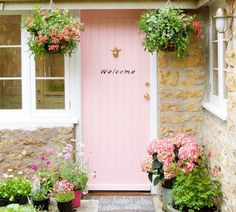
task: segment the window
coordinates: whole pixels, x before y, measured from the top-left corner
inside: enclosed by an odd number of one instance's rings
[[[0,16],[0,118],[0,128],[12,127],[21,128],[23,123],[33,127],[70,125],[78,122],[79,110],[80,105],[78,99],[80,98],[79,75],[79,70],[73,67],[79,67],[79,52],[77,52],[70,58],[56,54],[51,54],[44,56],[35,56],[30,54],[27,44],[28,33],[23,29],[21,25],[24,14],[11,13],[3,11]],[[69,71],[70,66],[71,70]]]
[[[21,64],[21,16],[17,15],[4,15],[0,17],[0,109],[22,109],[22,87]]]
[[[204,107],[215,114],[216,115],[220,117],[221,119],[226,120],[227,112],[227,98],[226,75],[226,69],[227,69],[225,61],[225,55],[226,45],[225,34],[223,33],[217,33],[216,29],[215,28],[215,19],[214,21],[215,10],[210,17],[210,29],[209,33],[210,41],[210,71],[209,94],[209,100],[208,102],[203,104]]]
[[[36,108],[39,109],[65,109],[65,86],[64,79],[65,81],[64,72],[65,74],[64,65],[64,56],[62,55],[58,55],[52,54],[50,55],[42,56],[38,56],[35,58],[36,78]]]

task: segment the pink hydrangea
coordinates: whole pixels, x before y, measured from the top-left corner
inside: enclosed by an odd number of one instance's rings
[[[160,141],[156,140],[153,140],[151,144],[148,146],[147,151],[149,155],[154,155],[152,154],[157,153],[157,149],[158,143]]]
[[[168,139],[163,139],[159,140],[159,142],[157,144],[157,150],[156,148],[157,155],[157,159],[162,163],[165,165],[165,164],[169,164],[172,163],[175,157],[174,152],[174,146],[171,140],[171,139],[166,138]]]
[[[152,159],[153,158],[150,157],[146,158],[146,160],[144,160],[141,164],[142,172],[147,172],[147,173],[151,172],[152,166]]]

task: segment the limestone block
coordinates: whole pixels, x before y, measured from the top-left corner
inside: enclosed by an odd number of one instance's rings
[[[184,107],[184,110],[191,112],[198,112],[202,110],[203,109],[200,102],[198,103],[193,103],[182,106]]]
[[[235,92],[236,90],[236,72],[229,72],[227,73],[226,82],[227,86],[229,91],[231,92]],[[235,60],[236,62],[236,57]]]
[[[202,98],[204,93],[204,91],[202,90],[196,90],[190,91],[182,90],[178,90],[176,94],[177,99],[182,99],[197,98]]]
[[[168,61],[167,57],[164,55],[162,54],[164,53],[159,53],[158,56],[158,60],[157,64],[158,68],[167,68],[169,64]]]
[[[164,89],[166,88],[162,89],[161,89],[159,93],[160,97],[161,100],[165,99],[169,99],[174,97],[175,93],[175,90],[169,89]]]
[[[195,67],[204,66],[206,64],[206,60],[205,55],[201,55],[197,56],[189,56],[183,59],[179,59],[173,60],[172,64],[171,64],[173,68],[186,68]]]
[[[205,71],[201,70],[188,70],[186,73],[185,77],[184,75],[183,85],[187,87],[195,86],[196,85],[200,85],[204,83],[206,79],[206,75]]]
[[[179,73],[177,71],[173,71],[165,70],[163,71],[161,71],[160,74],[159,83],[163,86],[176,86],[178,85],[179,77]]]
[[[175,103],[161,103],[160,107],[160,111],[164,112],[169,111],[181,111],[181,106],[179,104]]]

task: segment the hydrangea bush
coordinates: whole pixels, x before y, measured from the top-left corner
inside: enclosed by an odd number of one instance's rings
[[[176,177],[179,171],[186,172],[191,172],[196,165],[198,160],[201,155],[202,149],[195,139],[185,134],[180,133],[172,137],[164,138],[159,140],[155,140],[149,145],[147,150],[149,157],[143,162],[141,166],[143,171],[148,173],[150,181],[154,181],[154,185],[158,184],[160,181],[172,179]]]

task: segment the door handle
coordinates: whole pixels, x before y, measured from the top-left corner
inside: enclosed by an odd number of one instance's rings
[[[145,93],[144,95],[144,99],[147,100],[151,99],[150,98],[150,94],[149,93]]]

